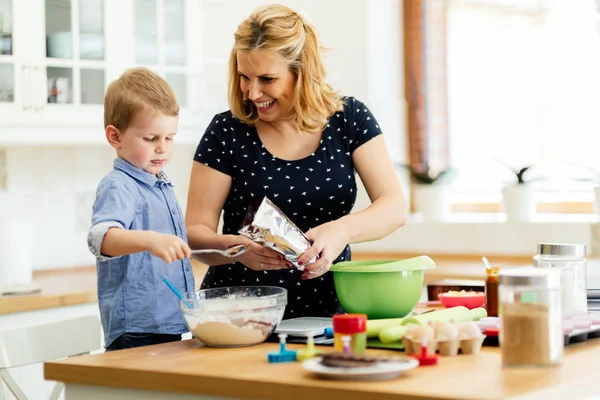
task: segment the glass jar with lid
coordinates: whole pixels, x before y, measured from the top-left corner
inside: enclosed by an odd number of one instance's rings
[[[561,274],[562,300],[563,316],[568,317],[587,315],[587,283],[586,285],[587,273],[586,246],[582,244],[569,244],[539,243],[537,250],[538,254],[533,258],[533,262],[534,267],[548,268],[555,268],[559,270]]]
[[[527,367],[550,366],[560,364],[563,355],[564,339],[562,323],[561,289],[561,276],[560,271],[550,268],[521,267],[500,271],[499,278],[500,324],[500,343],[503,366],[512,367]]]

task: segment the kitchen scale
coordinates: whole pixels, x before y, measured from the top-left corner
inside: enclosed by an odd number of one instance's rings
[[[324,345],[333,345],[333,338],[329,337],[324,333],[327,328],[332,328],[332,318],[322,317],[300,317],[284,320],[282,320],[273,333],[267,340],[270,342],[279,342],[278,334],[287,334],[288,336],[286,340],[287,343],[304,344],[306,343],[309,336],[313,336],[315,344]]]

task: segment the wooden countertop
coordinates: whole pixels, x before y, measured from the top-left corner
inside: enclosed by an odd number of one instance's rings
[[[82,267],[57,270],[49,270],[35,271],[33,277],[31,285],[27,285],[28,288],[38,288],[42,291],[38,294],[28,295],[15,295],[0,297],[0,315],[5,314],[81,304],[97,302],[96,277],[95,267]]]
[[[509,369],[501,367],[499,348],[484,347],[479,355],[461,355],[441,358],[438,366],[417,368],[394,380],[374,382],[333,381],[318,379],[302,369],[300,363],[268,364],[265,353],[277,350],[278,345],[271,343],[237,349],[222,349],[203,347],[198,340],[193,339],[185,341],[80,357],[44,364],[45,379],[60,381],[67,383],[181,393],[260,399],[277,399],[289,398],[318,400],[399,399],[424,400],[457,399],[506,399],[510,398],[547,399],[551,390],[553,398],[583,398],[597,392],[597,371],[600,366],[600,339],[568,346],[562,365],[558,367],[533,369]],[[369,354],[403,354],[382,350],[369,350]],[[291,345],[295,350],[303,346]]]
[[[0,315],[4,314],[79,304],[91,303],[97,301],[96,275],[95,266],[88,266],[58,270],[43,270],[34,272],[32,286],[40,288],[42,293],[31,295],[0,297]],[[437,269],[425,271],[425,282],[429,283],[445,279],[482,280],[486,274],[479,256],[432,255],[430,256],[436,263]],[[392,253],[372,253],[356,252],[352,255],[354,260],[389,260],[413,257],[416,254]],[[531,264],[531,257],[489,257],[493,262],[499,265],[511,266]],[[206,270],[205,266],[193,260],[194,273],[198,288]]]

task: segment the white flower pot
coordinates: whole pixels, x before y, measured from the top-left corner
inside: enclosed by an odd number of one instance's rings
[[[452,209],[452,200],[450,187],[446,185],[430,185],[423,184],[419,185],[413,185],[413,198],[415,211],[422,214],[423,221],[436,222],[441,222],[449,220]]]
[[[506,215],[507,221],[516,222],[530,222],[535,218],[537,203],[534,188],[530,185],[526,184],[522,184],[503,188],[502,193],[502,202],[503,210]]]

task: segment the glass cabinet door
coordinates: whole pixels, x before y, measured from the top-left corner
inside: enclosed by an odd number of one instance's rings
[[[186,58],[186,9],[184,0],[134,0],[135,63],[149,68],[165,78],[174,89],[181,107],[186,107],[188,102],[187,84],[189,67]]]
[[[186,91],[187,83],[187,78],[184,67],[186,64],[185,49],[186,45],[185,30],[185,19],[184,0],[164,0],[164,27],[165,71],[166,69],[165,78],[173,88],[178,98],[181,107],[187,107],[187,95]]]
[[[134,8],[135,22],[135,62],[138,64],[156,64],[158,61],[157,34],[157,0],[135,0]]]
[[[103,0],[79,0],[79,50],[81,62],[81,67],[79,71],[80,93],[80,98],[81,104],[103,104],[105,88],[106,84],[105,80],[105,44],[104,23],[105,21]]]
[[[104,0],[45,0],[46,44],[46,68],[47,104],[102,104],[105,87],[105,74],[106,66],[105,62],[104,5]]]
[[[13,54],[13,21],[14,21],[12,0],[0,0],[0,103],[15,103],[15,64]]]

